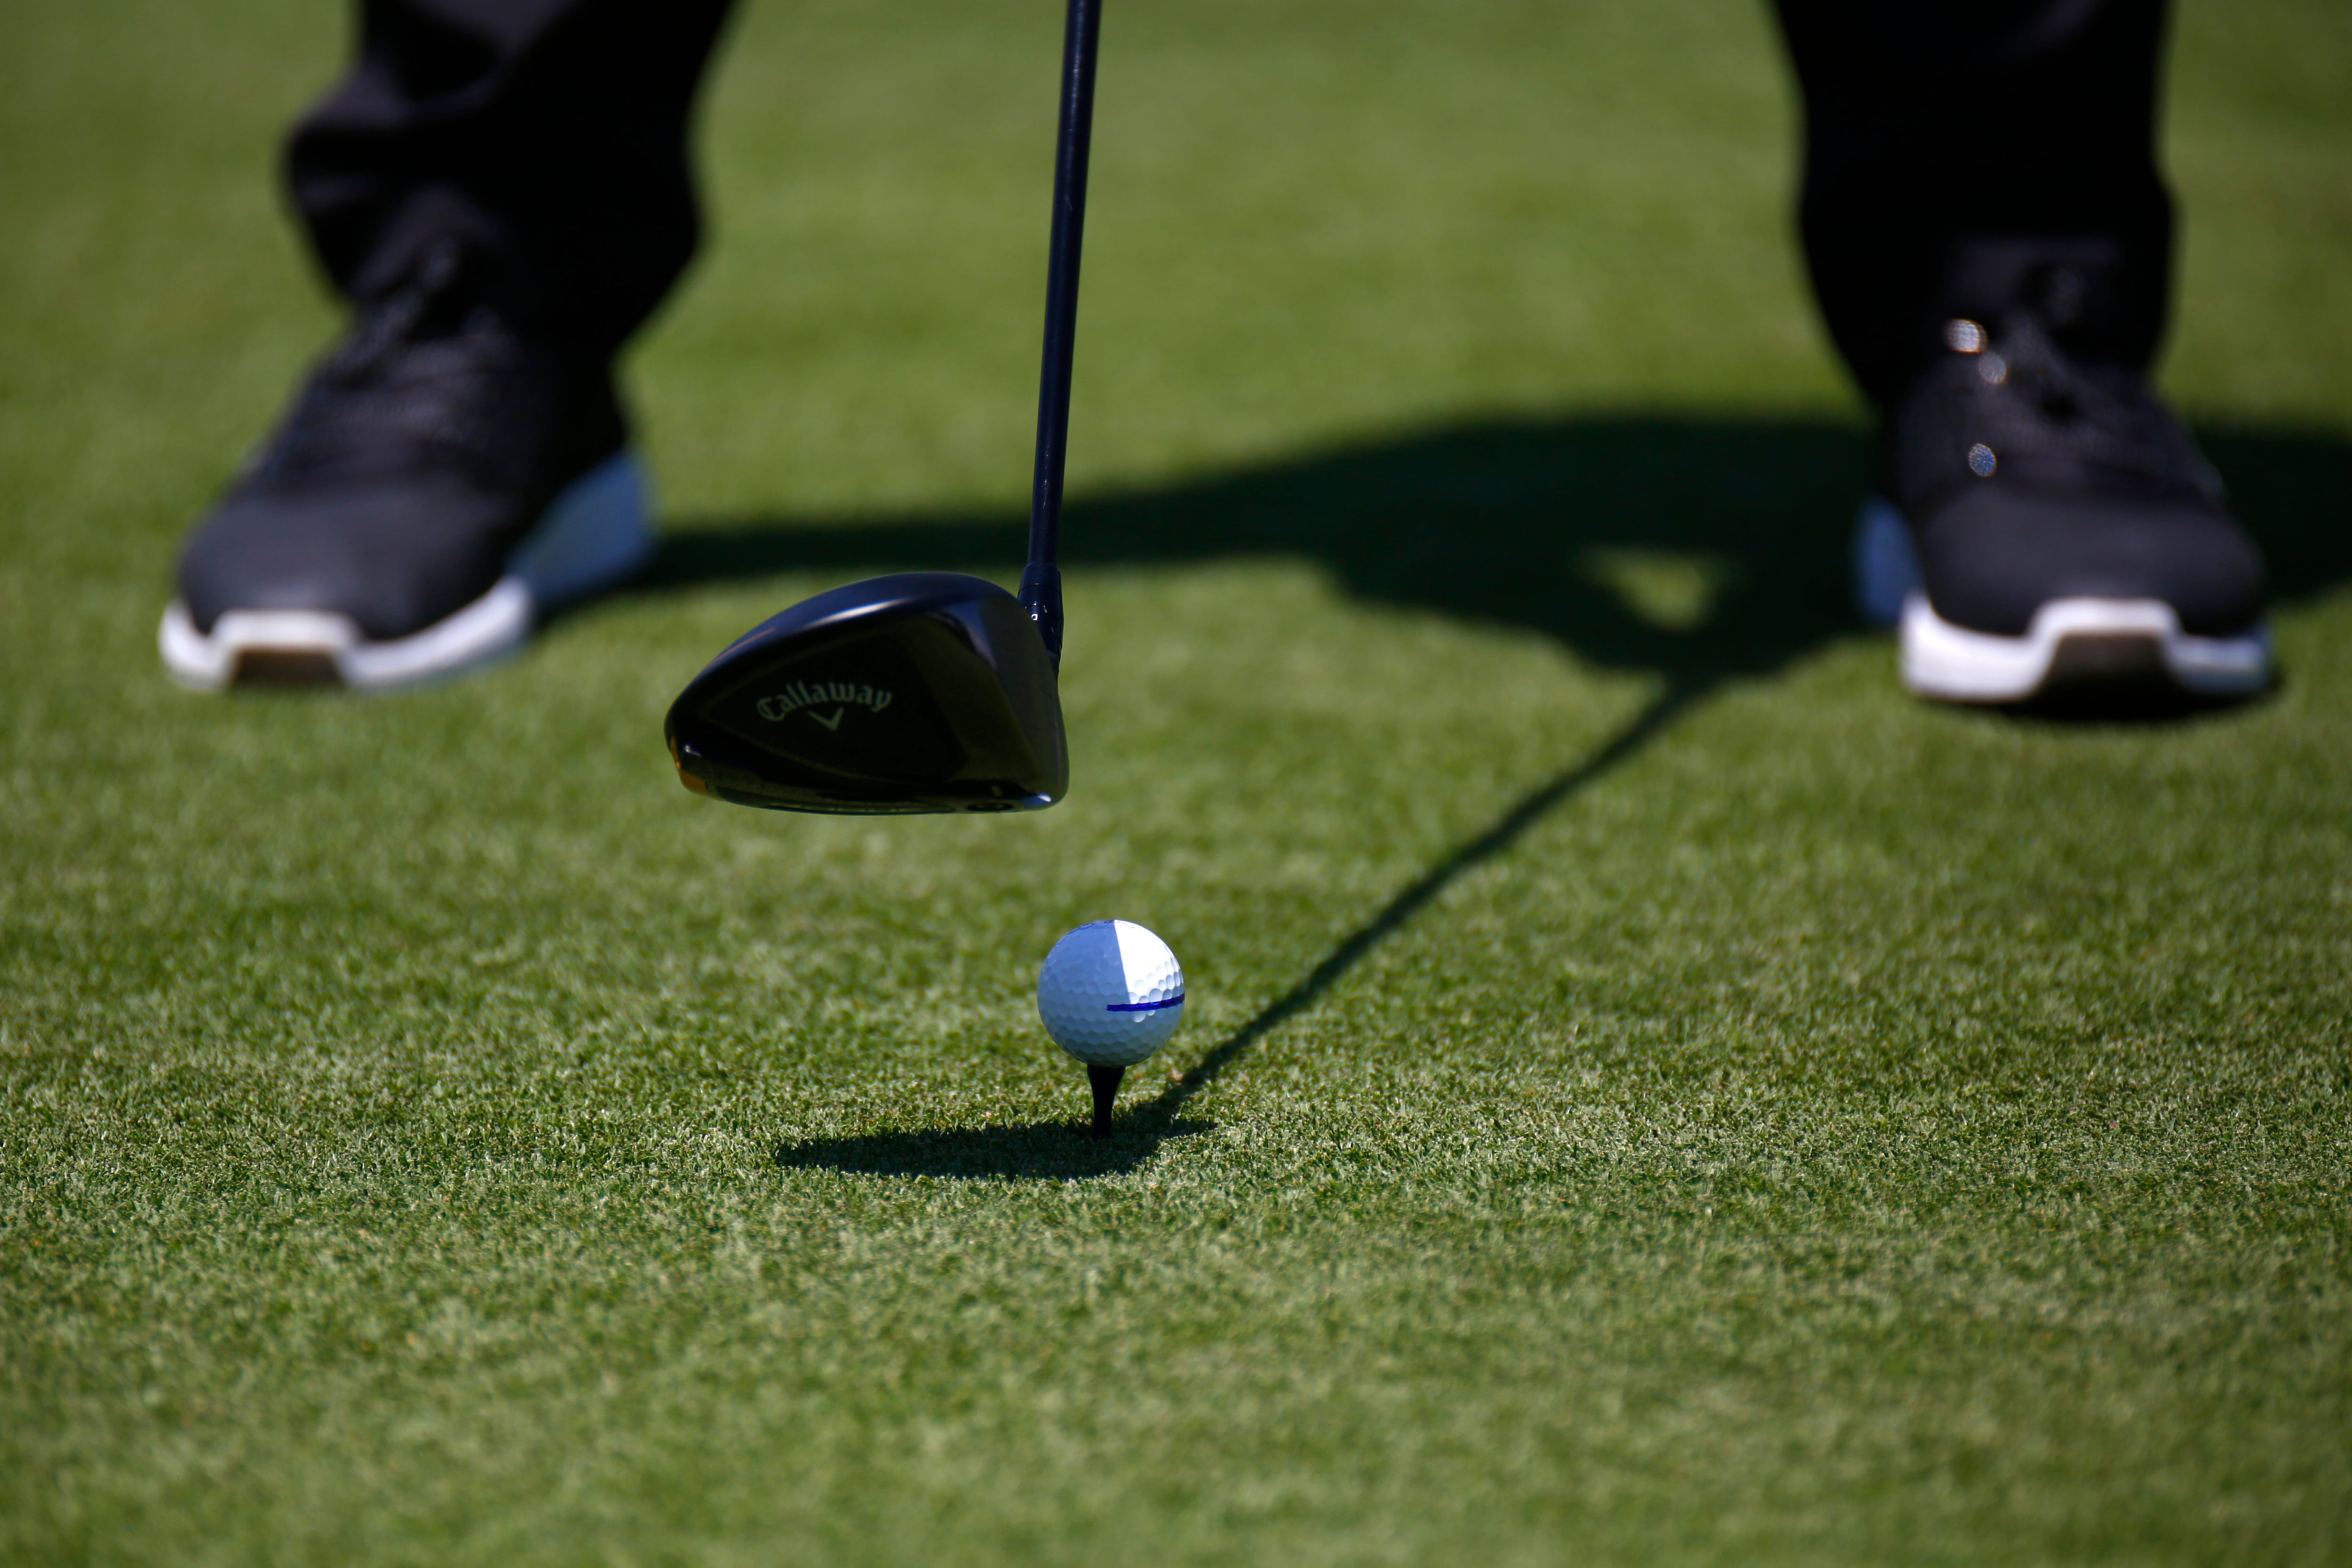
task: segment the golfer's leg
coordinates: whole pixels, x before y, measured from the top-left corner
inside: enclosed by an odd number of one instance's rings
[[[2167,7],[2155,0],[1777,0],[1806,106],[1802,233],[1816,293],[1834,341],[1863,385],[1885,405],[1935,349],[1937,330],[1969,268],[2002,265],[1984,247],[2028,239],[2092,258],[2101,277],[2097,318],[2076,328],[2078,344],[2095,356],[2144,370],[2161,334],[2168,289],[2172,209],[2155,163],[2156,82]]]
[[[2146,701],[2244,696],[2270,681],[2263,565],[2189,435],[2145,379],[2164,325],[2170,275],[2171,205],[2154,162],[2156,82],[2166,14],[2159,0],[1779,0],[1808,116],[1802,229],[1819,301],[1840,351],[1885,415],[1874,500],[1858,523],[1856,603],[1868,619],[1900,622],[1904,680],[1921,695],[1958,701],[2085,700],[2103,711]]]
[[[697,244],[698,219],[686,145],[689,110],[729,0],[362,0],[359,56],[344,79],[297,127],[287,152],[290,191],[326,271],[362,304],[400,284],[426,246],[453,237],[497,263],[500,306],[546,336],[610,351],[646,317],[681,271]]]

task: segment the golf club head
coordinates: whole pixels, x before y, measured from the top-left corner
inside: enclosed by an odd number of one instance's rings
[[[1066,792],[1067,764],[1055,670],[1037,629],[1016,597],[982,578],[951,573],[908,573],[858,582],[813,597],[763,622],[719,654],[675,700],[665,721],[665,737],[686,788],[738,805],[841,815],[1006,811],[1050,806]]]

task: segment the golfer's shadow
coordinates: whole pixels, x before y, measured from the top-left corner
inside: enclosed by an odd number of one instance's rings
[[[1848,604],[1847,530],[1867,483],[1868,441],[1858,426],[1808,421],[1599,416],[1456,426],[1070,505],[1063,561],[1073,568],[1171,565],[1244,557],[1314,561],[1350,593],[1378,602],[1546,634],[1591,665],[1654,676],[1654,696],[1609,742],[1539,784],[1339,940],[1315,968],[1155,1098],[1122,1111],[1118,1137],[1097,1148],[1062,1124],[870,1136],[789,1146],[777,1155],[785,1164],[914,1174],[1073,1178],[1126,1170],[1195,1124],[1181,1120],[1182,1106],[1270,1030],[1311,1005],[1377,944],[1467,870],[1506,850],[1536,821],[1623,763],[1727,679],[1766,675],[1858,630]],[[663,593],[788,573],[853,576],[927,566],[1017,574],[1026,520],[1010,512],[942,512],[877,517],[688,521],[672,527],[641,593]],[[2352,573],[2352,442],[2331,432],[2238,428],[2199,433],[2272,564],[2276,598],[2288,604],[2335,588]]]
[[[1771,668],[1846,628],[1843,538],[1864,475],[1865,446],[1856,430],[1824,423],[1596,419],[1544,424],[1492,424],[1452,428],[1142,489],[1078,497],[1066,510],[1062,560],[1074,570],[1286,557],[1318,563],[1356,595],[1468,619],[1538,629],[1609,668],[1650,668],[1680,678]],[[1008,510],[921,512],[847,519],[766,517],[674,522],[641,592],[659,593],[788,573],[840,576],[918,568],[953,568],[1017,577],[1025,542],[1025,515]]]

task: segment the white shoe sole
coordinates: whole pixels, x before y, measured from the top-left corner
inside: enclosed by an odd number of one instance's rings
[[[372,642],[347,616],[304,610],[236,610],[220,615],[210,635],[198,630],[184,603],[175,599],[165,613],[158,635],[162,658],[171,678],[194,689],[219,690],[236,684],[328,684],[364,690],[389,690],[445,679],[508,654],[522,645],[539,622],[562,605],[624,582],[647,563],[656,548],[646,476],[635,454],[624,451],[588,472],[558,495],[510,559],[507,572],[486,595],[432,626],[403,638]]]
[[[2268,687],[2272,667],[2271,643],[2265,627],[2233,637],[2202,637],[2184,634],[2172,606],[2159,600],[2058,599],[2041,605],[2024,637],[2000,637],[1955,626],[1934,613],[1924,593],[1913,592],[1905,602],[1901,623],[1901,680],[1919,696],[1952,702],[1997,704],[2024,701],[2061,688],[2135,685],[2162,679],[2193,697],[2251,697]]]
[[[1984,704],[2021,703],[2057,688],[2168,682],[2193,697],[2247,697],[2267,689],[2272,677],[2272,648],[2267,627],[2221,639],[2185,635],[2173,607],[2159,600],[2058,599],[2042,605],[2024,637],[2000,637],[1957,626],[1937,615],[1921,589],[1916,552],[1900,512],[1884,498],[1874,497],[1861,509],[1853,537],[1853,596],[1857,613],[1867,625],[1900,627],[1902,681],[1915,694],[1944,701]]]

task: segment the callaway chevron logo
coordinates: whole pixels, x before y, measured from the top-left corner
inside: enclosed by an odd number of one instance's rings
[[[877,714],[889,706],[894,697],[889,689],[843,682],[793,682],[782,691],[760,700],[755,706],[761,718],[779,723],[795,711],[828,704],[838,704],[830,714],[811,710],[810,717],[828,730],[837,729],[848,706],[862,706]]]

